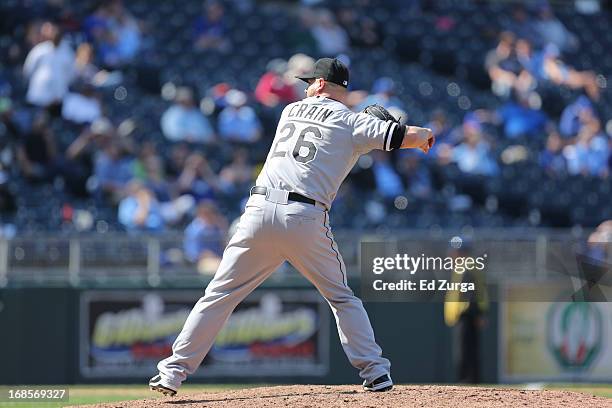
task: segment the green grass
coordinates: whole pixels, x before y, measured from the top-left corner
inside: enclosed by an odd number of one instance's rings
[[[131,400],[162,398],[161,394],[150,391],[147,386],[139,385],[71,385],[66,387],[69,389],[69,401],[65,402],[0,402],[0,408],[17,407],[26,408],[57,408],[66,406],[113,402]],[[264,385],[262,384],[221,384],[217,385],[185,384],[181,389],[181,395],[197,394],[204,392],[218,392],[227,390],[249,388]]]
[[[545,384],[544,389],[559,390],[564,390],[580,392],[601,397],[612,398],[612,384],[584,384],[572,383],[570,384],[557,383],[553,384]]]
[[[27,408],[56,408],[74,405],[81,405],[142,399],[161,398],[160,394],[149,391],[147,386],[139,385],[71,385],[67,386],[69,390],[69,401],[58,403],[10,402],[0,402],[0,408],[16,407]],[[602,397],[612,398],[612,384],[543,384],[543,389],[575,391]],[[227,390],[249,388],[263,386],[268,384],[221,384],[217,385],[185,384],[181,389],[181,395],[196,394],[206,392],[218,392]],[[516,384],[511,385],[488,384],[480,386],[523,388],[527,385]]]

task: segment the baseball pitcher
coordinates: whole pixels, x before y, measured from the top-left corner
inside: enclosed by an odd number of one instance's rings
[[[358,369],[365,391],[389,391],[393,385],[390,375],[390,362],[382,356],[382,350],[376,342],[371,324],[362,303],[347,285],[347,271],[331,231],[328,212],[342,182],[360,156],[374,149],[389,151],[401,148],[417,148],[427,153],[435,141],[430,129],[402,125],[382,107],[373,105],[356,114],[344,104],[349,80],[349,71],[338,59],[322,58],[316,62],[312,73],[299,78],[308,83],[305,99],[289,105],[283,110],[271,148],[264,166],[258,177],[236,231],[228,243],[218,270],[191,312],[173,346],[172,355],[158,363],[159,374],[150,380],[150,388],[166,395],[175,395],[182,382],[197,369],[212,346],[216,336],[236,306],[284,262],[288,261],[314,285],[329,304],[335,318],[341,344],[351,364]]]

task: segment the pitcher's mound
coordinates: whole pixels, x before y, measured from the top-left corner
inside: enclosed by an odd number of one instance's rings
[[[430,385],[425,386],[396,385],[392,391],[376,393],[362,391],[361,387],[352,386],[292,385],[294,386],[279,386],[263,387],[213,393],[194,394],[136,401],[115,402],[108,404],[93,405],[100,408],[143,408],[162,407],[185,408],[257,408],[270,407],[289,408],[368,407],[375,408],[434,407],[463,408],[480,407],[485,408],[508,407],[534,407],[575,408],[612,407],[612,400],[576,392],[551,390],[534,391],[511,389]]]

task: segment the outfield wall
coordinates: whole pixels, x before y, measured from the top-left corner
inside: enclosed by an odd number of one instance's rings
[[[154,362],[168,352],[175,331],[179,329],[190,307],[202,292],[202,288],[193,287],[160,289],[140,288],[5,288],[0,291],[0,316],[1,384],[141,383],[155,373]],[[358,380],[357,373],[349,364],[340,346],[334,320],[327,306],[310,286],[304,283],[296,285],[265,284],[251,295],[236,312],[215,348],[191,381],[217,383],[239,382],[294,383],[354,383]],[[398,303],[373,303],[365,305],[384,353],[392,362],[392,374],[396,382],[454,382],[452,332],[444,325],[442,304]],[[481,349],[483,381],[492,383],[497,381],[497,315],[494,304]],[[357,293],[358,281],[350,283]]]

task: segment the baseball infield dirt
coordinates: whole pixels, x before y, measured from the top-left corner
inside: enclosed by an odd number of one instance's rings
[[[188,408],[214,408],[218,407],[245,408],[280,407],[286,408],[351,407],[375,408],[434,407],[464,408],[479,407],[487,408],[510,407],[599,408],[612,407],[612,400],[571,391],[532,391],[512,389],[446,386],[421,386],[399,385],[389,392],[379,393],[363,392],[360,387],[353,386],[295,385],[293,386],[282,386],[264,387],[214,393],[191,394],[186,396],[180,396],[92,405],[86,407],[113,408],[155,408],[159,407]]]

